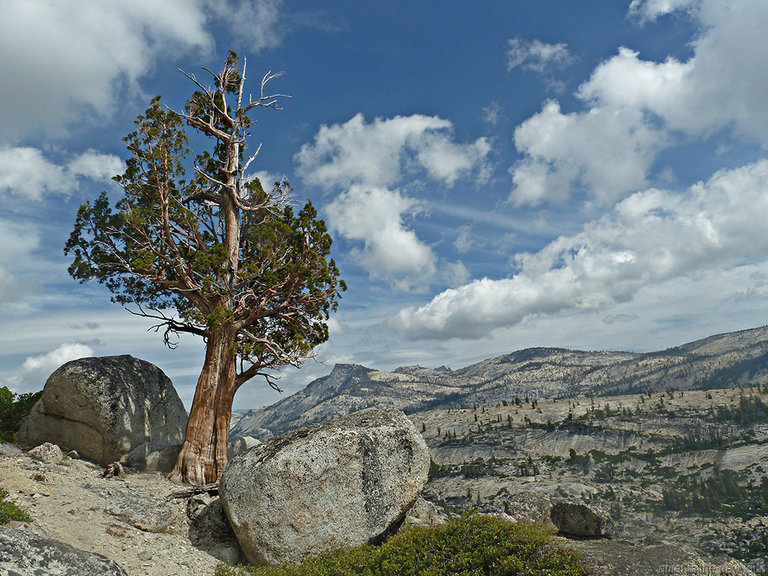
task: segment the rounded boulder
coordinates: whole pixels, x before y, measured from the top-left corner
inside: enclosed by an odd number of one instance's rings
[[[615,534],[615,524],[607,512],[595,506],[589,506],[580,502],[561,501],[554,504],[550,511],[550,518],[552,522],[559,530],[564,535],[588,538],[612,538]]]
[[[80,456],[105,466],[117,461],[137,469],[167,471],[172,468],[183,441],[187,418],[187,413],[169,378],[155,365],[128,355],[84,358],[67,362],[51,374],[45,385],[43,393],[17,434],[17,440],[21,445],[34,446],[47,442],[58,445],[65,451],[76,450]]]
[[[426,484],[430,459],[427,446],[415,427],[402,412],[391,410],[362,412],[300,429],[270,439],[234,457],[223,472],[219,489],[223,506],[243,551],[252,564],[277,564],[300,561],[308,556],[342,546],[353,546],[380,541],[398,528]]]

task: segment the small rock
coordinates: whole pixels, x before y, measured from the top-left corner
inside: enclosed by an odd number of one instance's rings
[[[211,503],[213,498],[208,493],[204,492],[191,496],[187,502],[187,517],[191,520],[193,520],[199,516]]]
[[[80,458],[79,453],[75,450],[70,450],[70,451],[66,453],[66,456],[72,459],[74,459],[76,460]]]
[[[105,529],[106,533],[112,536],[117,537],[122,537],[126,536],[126,529],[122,526],[118,524],[110,524]]]
[[[261,443],[261,441],[251,436],[241,436],[233,439],[230,443],[228,453],[228,458],[232,458],[248,449]]]
[[[118,517],[125,514],[124,510],[118,506],[110,505],[111,506],[107,506],[104,510],[105,513]]]
[[[447,522],[446,518],[432,502],[426,500],[420,496],[409,510],[401,527],[400,531],[412,526],[433,526],[443,524]]]
[[[125,475],[125,471],[124,468],[120,462],[114,462],[108,465],[104,470],[101,475],[102,478],[121,477]]]
[[[39,461],[49,463],[58,464],[63,460],[64,455],[58,445],[46,442],[31,449],[28,453],[29,456]]]
[[[6,442],[0,442],[0,456],[15,456],[23,453],[23,451],[19,448],[13,444]]]

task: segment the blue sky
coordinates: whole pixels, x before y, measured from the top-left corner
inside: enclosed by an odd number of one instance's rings
[[[252,139],[264,146],[252,170],[263,178],[285,177],[294,185],[297,203],[310,197],[333,232],[335,257],[349,286],[331,323],[331,338],[301,370],[284,372],[280,383],[289,394],[344,361],[386,370],[408,364],[455,367],[529,346],[645,351],[665,348],[712,334],[764,325],[768,306],[768,114],[764,113],[768,95],[768,4],[761,0],[585,0],[493,2],[294,2],[289,0],[124,2],[4,0],[0,25],[0,295],[0,383],[20,392],[39,390],[50,372],[63,362],[84,355],[131,354],[154,362],[170,375],[188,407],[202,362],[202,343],[185,337],[177,350],[167,350],[147,322],[110,303],[105,288],[71,281],[62,249],[79,205],[104,190],[120,196],[111,176],[122,171],[126,156],[122,138],[156,93],[177,109],[194,88],[176,69],[202,76],[201,67],[219,68],[229,48],[246,57],[252,91],[267,70],[287,72],[271,86],[292,96],[279,111],[257,110]],[[238,409],[278,400],[263,382],[251,381],[234,400]]]

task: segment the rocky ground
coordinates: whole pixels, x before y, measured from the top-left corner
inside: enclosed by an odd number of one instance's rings
[[[574,470],[566,458],[530,458],[531,451],[502,453],[504,441],[479,440],[470,459],[453,440],[454,433],[472,436],[477,423],[488,433],[506,406],[451,412],[451,417],[434,412],[418,414],[415,422],[422,427],[439,463],[434,465],[426,496],[453,513],[468,508],[497,513],[503,510],[515,517],[546,521],[550,504],[559,498],[588,501],[592,505],[621,503],[618,530],[612,539],[575,540],[560,538],[561,542],[581,550],[594,576],[621,576],[685,574],[712,574],[746,576],[752,574],[745,566],[721,554],[719,559],[699,552],[684,535],[686,525],[680,515],[659,514],[650,509],[643,517],[627,499],[627,495],[652,501],[660,486],[623,486],[618,473],[611,484],[603,483],[586,469]],[[65,458],[55,461],[40,461],[7,445],[0,445],[0,484],[9,494],[10,499],[34,517],[33,529],[76,548],[114,560],[131,576],[213,575],[218,560],[234,563],[243,559],[216,498],[204,492],[193,494],[156,473],[136,473],[104,478],[101,467],[79,459]],[[707,525],[710,535],[720,532],[720,542],[733,541],[736,528],[753,536],[766,533],[757,515],[746,523],[712,518]],[[767,455],[742,449],[720,460],[739,464],[746,471]],[[586,451],[591,441],[576,438],[559,443],[559,450],[568,455],[573,446]],[[529,448],[549,446],[534,433]],[[701,518],[692,517],[687,525],[701,529]],[[522,425],[527,425],[522,406],[516,408]],[[613,499],[606,496],[609,487],[617,494]],[[702,458],[685,459],[686,465]],[[528,407],[528,415],[539,410]]]
[[[436,410],[411,414],[411,418],[427,440],[434,462],[425,497],[452,512],[474,508],[484,511],[519,510],[520,501],[528,506],[524,515],[537,519],[550,503],[561,500],[586,502],[609,511],[629,542],[686,544],[718,557],[740,559],[761,575],[768,571],[768,386],[743,389],[673,392],[558,400],[534,400],[523,398],[491,406],[477,405],[470,409]]]
[[[0,486],[10,494],[8,498],[30,514],[34,520],[33,526],[52,538],[84,551],[99,554],[117,562],[131,576],[199,576],[212,575],[219,560],[237,561],[242,559],[239,549],[221,515],[221,507],[205,493],[192,497],[173,497],[181,488],[156,473],[130,473],[122,477],[101,478],[102,468],[86,461],[67,458],[58,463],[37,461],[25,454],[0,455]]]
[[[611,540],[570,541],[594,566],[593,574],[752,574],[739,559],[760,575],[768,572],[768,329],[764,328],[720,335],[657,353],[585,352],[545,348],[522,350],[461,369],[406,367],[388,373],[351,365],[337,365],[331,373],[277,404],[233,417],[234,434],[262,439],[313,422],[320,422],[366,408],[396,408],[404,411],[427,441],[432,461],[425,499],[450,514],[470,509],[542,521],[555,518],[552,506],[585,506],[611,524]],[[0,487],[9,493],[8,498],[34,517],[35,542],[46,537],[116,561],[129,575],[213,574],[218,560],[233,563],[243,559],[214,491],[184,491],[157,473],[130,473],[125,476],[102,477],[102,467],[74,457],[41,454],[35,459],[8,444],[0,444]],[[21,547],[19,533],[0,527],[0,564]]]

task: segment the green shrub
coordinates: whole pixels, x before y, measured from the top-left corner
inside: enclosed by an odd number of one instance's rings
[[[0,387],[0,442],[9,442],[13,441],[14,435],[19,429],[22,421],[29,413],[34,405],[43,393],[41,392],[16,395],[6,387]]]
[[[4,525],[14,521],[31,522],[32,520],[30,516],[24,511],[19,508],[13,503],[5,500],[8,495],[7,491],[0,488],[0,525]]]
[[[367,546],[332,552],[309,558],[299,565],[287,565],[276,567],[231,567],[220,565],[215,576],[437,576],[446,574],[462,576],[582,576],[587,574],[586,568],[579,562],[577,553],[557,546],[552,541],[552,531],[544,525],[523,522],[513,523],[489,516],[465,515],[444,525],[426,528],[414,527],[390,539],[379,547]]]
[[[744,426],[748,426],[764,422],[768,419],[768,406],[760,398],[753,396],[746,396],[742,394],[739,399],[739,406],[730,408],[719,405],[714,420],[721,422],[727,422],[732,421]]]
[[[662,500],[658,502],[657,508],[666,511],[672,510],[696,514],[707,514],[729,508],[733,514],[742,511],[757,515],[764,511],[768,500],[768,478],[761,485],[741,486],[736,472],[728,469],[721,469],[715,464],[709,477],[702,479],[696,474],[679,477],[675,485],[663,489]]]

